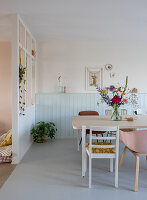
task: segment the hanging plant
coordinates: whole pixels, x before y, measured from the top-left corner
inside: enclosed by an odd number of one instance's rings
[[[19,102],[20,114],[25,115],[24,113],[25,109],[25,97],[24,95],[26,91],[25,87],[26,81],[25,77],[26,71],[27,68],[22,66],[24,65],[21,64],[21,48],[19,54],[20,55],[19,68]]]

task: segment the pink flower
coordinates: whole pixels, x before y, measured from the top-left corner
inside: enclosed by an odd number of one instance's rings
[[[125,103],[128,103],[128,100],[127,99],[123,99],[124,104]]]
[[[120,96],[116,95],[112,98],[112,102],[115,104],[119,104],[121,101],[121,100]]]

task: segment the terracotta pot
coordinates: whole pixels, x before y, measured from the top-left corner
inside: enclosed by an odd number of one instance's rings
[[[37,143],[44,143],[47,141],[46,136],[43,137],[43,142],[40,140],[40,136],[37,140]]]
[[[35,52],[36,51],[32,50],[32,56],[35,56]]]

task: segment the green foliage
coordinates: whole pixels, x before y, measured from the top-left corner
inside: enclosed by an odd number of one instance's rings
[[[26,115],[24,114],[25,108],[25,102],[23,100],[23,95],[24,95],[23,91],[26,92],[25,87],[26,79],[25,81],[25,76],[27,68],[22,66],[21,62],[21,58],[20,57],[19,72],[19,98],[20,112],[21,115]]]
[[[43,121],[39,121],[41,122],[38,122],[36,126],[33,129],[32,127],[31,134],[32,136],[33,134],[33,138],[34,142],[38,142],[43,143],[45,140],[46,136],[52,139],[55,138],[55,134],[57,130],[54,123],[53,122],[49,122],[47,123]]]

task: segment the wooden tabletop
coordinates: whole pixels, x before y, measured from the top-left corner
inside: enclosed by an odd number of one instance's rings
[[[80,130],[78,129],[82,129],[82,126],[85,125],[88,130],[90,127],[91,126],[119,126],[120,129],[138,128],[147,128],[147,115],[139,115],[135,116],[135,121],[127,121],[124,116],[122,121],[112,121],[110,117],[108,116],[73,116],[72,119],[72,123],[73,129]]]

